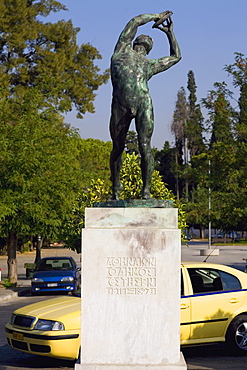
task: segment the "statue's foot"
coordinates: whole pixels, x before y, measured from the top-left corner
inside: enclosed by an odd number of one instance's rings
[[[142,194],[142,199],[150,199],[150,192],[148,191],[143,191]]]
[[[111,200],[119,200],[119,196],[118,193],[114,193],[114,191],[111,197]]]
[[[118,183],[118,185],[113,187],[112,190],[112,195],[111,199],[114,200],[119,200],[119,195],[123,187],[122,183]]]

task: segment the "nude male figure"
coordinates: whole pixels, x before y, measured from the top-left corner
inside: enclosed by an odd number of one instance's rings
[[[135,123],[138,139],[139,148],[141,156],[141,165],[143,185],[142,194],[142,198],[146,199],[150,198],[150,184],[154,167],[154,162],[151,150],[151,137],[153,132],[154,122],[153,107],[148,87],[148,80],[154,75],[166,70],[178,62],[181,58],[179,46],[173,32],[173,23],[171,19],[172,12],[169,11],[158,14],[142,14],[130,20],[120,35],[114,50],[114,53],[111,59],[111,77],[113,88],[113,92],[110,123],[110,132],[113,143],[113,147],[110,158],[110,162],[112,186],[112,199],[118,199],[121,188],[120,179],[120,171],[122,163],[122,153],[124,149],[126,136],[133,118]],[[137,32],[138,27],[151,21],[155,21],[153,28],[158,28],[166,34],[170,45],[170,56],[164,57],[157,59],[149,59],[145,56],[151,51],[153,45],[153,41],[151,37],[145,35],[141,35],[136,38],[132,47],[132,42]]]

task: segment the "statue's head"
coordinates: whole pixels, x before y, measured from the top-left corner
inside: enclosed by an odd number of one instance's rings
[[[144,46],[145,50],[146,50],[146,54],[149,54],[153,46],[153,40],[150,36],[146,35],[141,35],[137,37],[134,42],[133,45],[134,50],[136,50],[138,45]]]

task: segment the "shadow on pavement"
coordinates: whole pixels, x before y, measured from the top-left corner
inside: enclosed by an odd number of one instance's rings
[[[11,367],[18,369],[24,370],[37,369],[73,369],[75,364],[74,361],[63,360],[50,358],[48,357],[31,355],[17,351],[11,348],[7,344],[3,346],[0,346],[0,359],[1,357],[0,365],[0,369],[7,369]]]
[[[182,352],[186,361],[188,370],[226,370],[230,369],[245,370],[247,369],[247,356],[228,356],[226,348],[224,344],[215,344],[213,345],[205,345],[192,347],[182,348]]]

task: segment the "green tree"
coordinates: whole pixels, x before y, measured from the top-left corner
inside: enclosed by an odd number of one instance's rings
[[[203,136],[203,123],[204,119],[201,110],[200,104],[196,104],[197,100],[196,92],[197,88],[194,73],[191,69],[188,73],[188,78],[187,87],[189,91],[188,103],[189,109],[188,119],[186,123],[185,130],[185,134],[187,147],[186,150],[189,154],[188,158],[185,164],[185,168],[184,175],[186,178],[186,201],[192,200],[192,203],[194,200],[194,193],[198,183],[198,181],[195,175],[195,162],[193,159],[194,156],[204,152],[205,150],[205,146]]]
[[[200,237],[203,238],[205,237],[205,229],[208,228],[209,222],[211,216],[209,212],[209,194],[210,190],[209,173],[209,161],[208,152],[198,154],[193,157],[193,169],[192,173],[197,183],[193,193],[193,198],[186,203],[184,208],[185,210],[186,221],[189,226],[200,230]]]
[[[206,99],[202,99],[204,106],[208,109],[209,119],[209,129],[211,134],[210,143],[211,147],[215,142],[232,143],[233,141],[233,118],[234,114],[228,97],[232,97],[232,93],[228,90],[225,82],[221,83],[214,83],[215,90],[210,90]]]
[[[247,142],[247,60],[242,53],[235,53],[235,63],[225,66],[225,70],[233,77],[233,86],[239,89],[240,93],[238,102],[239,106],[239,110],[237,116],[237,132],[239,140]]]
[[[163,181],[167,184],[168,188],[175,194],[176,194],[176,188],[178,180],[177,177],[178,175],[176,163],[176,148],[172,147],[170,147],[170,142],[166,141],[162,149],[162,150],[157,151],[157,152],[155,156],[155,167],[159,172],[162,177]]]
[[[68,217],[65,223],[61,227],[59,236],[61,241],[62,239],[65,244],[65,246],[80,253],[81,251],[81,231],[84,226],[85,218],[85,207],[92,207],[95,202],[103,202],[108,200],[110,196],[110,186],[106,184],[103,180],[99,179],[96,180],[92,179],[90,185],[85,189],[81,190],[73,204]]]
[[[177,99],[175,109],[173,116],[173,120],[171,126],[171,130],[175,137],[176,159],[176,177],[177,181],[176,186],[176,195],[178,200],[180,199],[182,194],[183,182],[179,175],[181,172],[183,163],[185,158],[187,157],[185,137],[185,129],[188,118],[189,111],[188,110],[188,105],[187,103],[185,89],[181,87],[177,95]]]
[[[90,186],[91,180],[95,180],[95,181],[99,178],[105,182],[110,187],[110,173],[109,162],[110,154],[112,147],[112,143],[109,141],[105,142],[97,139],[88,138],[90,139],[81,139],[80,152],[80,159],[82,175],[82,187],[86,188]]]
[[[43,107],[52,107],[60,112],[69,112],[74,105],[78,112],[78,117],[82,117],[85,112],[94,112],[94,104],[95,92],[99,86],[106,82],[109,76],[108,72],[99,75],[99,68],[93,63],[102,57],[95,48],[89,44],[77,45],[76,38],[79,28],[74,28],[72,22],[61,20],[55,23],[41,21],[52,12],[57,12],[62,9],[67,10],[60,2],[53,0],[10,0],[6,1],[0,0],[0,78],[1,86],[11,97],[14,91],[21,95],[31,87],[36,87],[44,96]]]
[[[245,230],[247,225],[246,219],[247,201],[247,178],[246,174],[247,158],[247,147],[245,143],[238,143],[238,145],[228,144],[221,142],[217,142],[210,151],[211,165],[211,174],[210,181],[212,192],[211,198],[212,212],[212,222],[216,227],[226,231],[235,230]],[[220,171],[220,182],[219,179],[219,169]]]
[[[188,119],[186,123],[185,134],[188,139],[188,148],[190,152],[191,157],[198,154],[204,152],[205,148],[203,137],[203,123],[204,119],[201,110],[200,105],[196,104],[197,98],[196,94],[197,86],[196,86],[194,74],[191,69],[188,73],[188,78],[187,87],[190,93],[188,98],[189,104],[189,115]]]
[[[74,107],[81,119],[85,112],[94,112],[95,91],[110,78],[108,72],[100,73],[94,62],[102,57],[96,49],[89,44],[77,45],[76,38],[79,29],[73,27],[72,21],[42,22],[51,13],[67,9],[60,2],[53,0],[0,0],[0,64],[1,140],[2,147],[1,158],[2,167],[1,192],[1,231],[8,239],[8,276],[14,283],[17,277],[16,268],[16,242],[18,235],[32,232],[44,236],[53,234],[64,218],[74,199],[74,195],[79,186],[80,174],[77,155],[78,135],[72,132],[62,121],[58,114],[68,112]]]
[[[2,98],[0,103],[0,234],[8,239],[8,279],[14,283],[17,281],[16,254],[17,238],[26,235],[40,235],[44,237],[51,237],[56,235],[58,229],[66,218],[80,186],[80,177],[79,149],[80,139],[78,134],[63,123],[63,119],[52,110],[39,108],[43,106],[43,96],[34,87],[21,96]]]

